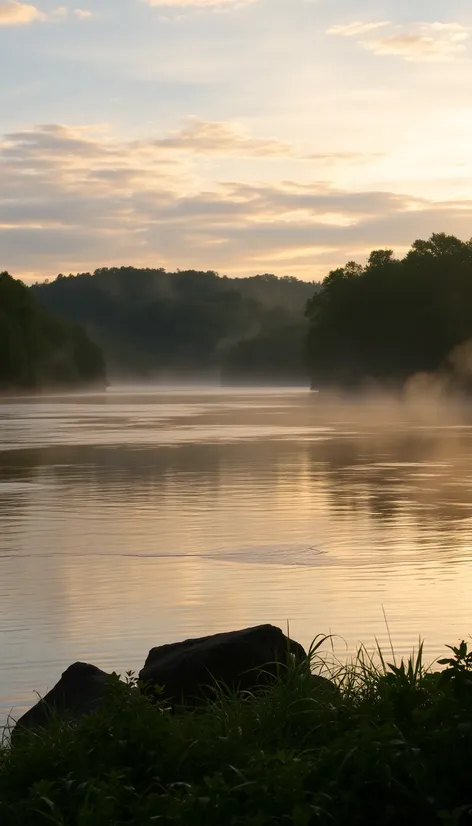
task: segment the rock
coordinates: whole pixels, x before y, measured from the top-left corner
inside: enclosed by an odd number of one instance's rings
[[[250,690],[261,684],[266,684],[285,666],[292,660],[303,663],[307,656],[302,646],[286,637],[279,628],[269,625],[261,626],[194,639],[158,647],[151,650],[138,678],[149,686],[163,686],[165,697],[176,702],[182,701],[187,703],[208,692],[209,687],[218,682],[233,690]]]
[[[40,728],[46,726],[50,720],[52,715],[57,714],[70,721],[77,720],[99,707],[110,678],[108,674],[93,665],[77,662],[69,667],[62,675],[60,680],[48,694],[22,716],[17,722],[15,730]]]

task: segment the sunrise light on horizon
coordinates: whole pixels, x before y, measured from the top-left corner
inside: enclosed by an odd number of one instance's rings
[[[96,0],[64,6],[50,0],[0,2],[0,64],[3,80],[0,89],[0,267],[27,281],[114,265],[209,269],[234,277],[266,272],[318,281],[332,268],[354,258],[362,262],[371,249],[385,246],[403,254],[416,238],[447,231],[467,240],[472,234],[472,109],[467,92],[472,79],[472,7],[463,0],[448,2],[412,0],[252,0]]]

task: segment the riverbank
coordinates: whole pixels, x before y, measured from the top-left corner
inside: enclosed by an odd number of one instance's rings
[[[389,664],[380,654],[375,661],[362,650],[354,664],[340,667],[323,661],[318,650],[311,651],[312,669],[334,680],[339,691],[320,693],[303,666],[290,667],[270,686],[238,696],[220,690],[200,708],[176,711],[166,702],[129,689],[136,683],[129,674],[126,684],[112,679],[106,705],[74,725],[57,720],[44,731],[25,731],[0,749],[0,819],[5,826],[47,824],[91,826],[164,823],[225,825],[307,824],[465,824],[471,822],[470,761],[472,754],[472,658],[465,644],[446,655],[450,662],[441,664],[442,672],[424,668],[421,652],[407,662]]]

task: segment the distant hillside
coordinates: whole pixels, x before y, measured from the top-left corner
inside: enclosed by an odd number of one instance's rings
[[[53,282],[34,285],[30,290],[44,308],[83,326],[104,351],[110,373],[115,376],[151,376],[170,371],[198,372],[222,370],[228,380],[234,374],[256,375],[259,366],[276,378],[302,372],[299,341],[306,333],[305,307],[318,285],[289,277],[281,278],[268,274],[242,279],[222,277],[213,272],[181,271],[170,273],[162,269],[121,268],[97,269],[93,274],[59,275]],[[266,342],[278,337],[279,329],[287,345],[282,359]],[[260,359],[248,357],[248,347],[251,352],[265,351]]]
[[[0,390],[29,390],[58,387],[67,387],[87,385],[105,385],[105,366],[101,351],[89,338],[83,328],[57,319],[40,307],[32,294],[21,281],[16,280],[4,271],[0,276]]]
[[[327,386],[352,390],[385,384],[390,388],[415,388],[419,399],[428,387],[438,393],[466,392],[472,395],[472,240],[466,242],[446,233],[435,233],[427,240],[416,240],[403,258],[396,258],[391,249],[373,250],[364,266],[351,261],[333,271],[324,279],[321,289],[307,305],[307,318],[309,322],[308,355],[312,385],[315,389]]]

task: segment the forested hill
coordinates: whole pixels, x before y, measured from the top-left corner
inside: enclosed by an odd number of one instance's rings
[[[31,289],[34,296],[47,310],[82,325],[103,350],[111,376],[157,376],[168,371],[183,371],[190,375],[205,371],[221,371],[229,380],[266,377],[270,380],[285,377],[296,380],[305,374],[304,354],[307,322],[303,315],[306,303],[312,296],[317,285],[289,277],[280,278],[268,274],[240,279],[221,277],[214,272],[182,271],[171,273],[161,269],[122,268],[100,268],[92,274],[60,275],[52,282],[33,285]]]
[[[310,325],[308,341],[310,370],[314,387],[330,386],[356,388],[372,381],[401,386],[412,376],[429,375],[441,380],[441,386],[472,390],[472,241],[466,242],[445,234],[435,234],[428,240],[417,240],[404,258],[397,259],[391,250],[377,250],[372,252],[365,266],[350,262],[329,274],[308,304],[307,315]]]
[[[83,328],[67,323],[52,316],[37,304],[30,290],[21,282],[14,279],[4,271],[0,276],[0,391],[32,390],[84,386],[104,387],[106,383],[104,359],[100,350],[88,337]]]
[[[111,268],[74,276],[59,276],[53,282],[32,286],[31,293],[48,312],[82,325],[104,351],[111,377],[156,377],[182,373],[191,378],[212,370],[228,382],[239,381],[298,382],[311,376],[313,387],[357,388],[373,382],[401,388],[413,375],[428,374],[445,379],[448,387],[472,388],[472,241],[465,242],[445,234],[433,234],[429,240],[417,240],[404,258],[396,258],[391,250],[374,250],[364,266],[351,261],[328,274],[321,285],[267,275],[241,279],[222,278],[213,272],[179,271],[172,273],[159,269]]]

